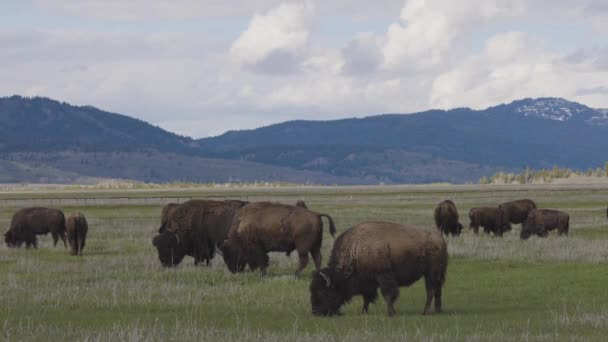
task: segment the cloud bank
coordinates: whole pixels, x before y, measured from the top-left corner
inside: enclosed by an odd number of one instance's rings
[[[470,107],[481,108],[524,97],[558,96],[596,107],[608,108],[608,37],[608,10],[603,1],[593,0],[570,1],[472,0],[449,2],[437,0],[379,1],[302,1],[289,2],[269,0],[239,1],[156,1],[36,0],[31,10],[55,23],[52,27],[36,24],[32,14],[32,26],[0,25],[0,73],[3,77],[0,93],[47,96],[78,104],[88,104],[138,117],[179,133],[197,137],[220,134],[228,130],[250,128],[291,119],[330,119],[393,112],[407,113],[434,108]],[[86,20],[87,24],[69,24],[74,19]]]

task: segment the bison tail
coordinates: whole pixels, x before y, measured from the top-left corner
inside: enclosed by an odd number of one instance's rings
[[[336,229],[335,226],[333,219],[328,215],[326,214],[319,214],[319,217],[325,217],[328,219],[329,223],[329,229],[331,236],[335,238]]]

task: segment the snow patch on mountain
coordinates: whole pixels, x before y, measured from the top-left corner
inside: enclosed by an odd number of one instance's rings
[[[522,114],[527,117],[531,117],[540,118],[558,121],[567,121],[571,119],[576,115],[591,109],[583,105],[558,98],[544,98],[542,99],[538,99],[531,101],[522,101],[515,110],[518,113]]]
[[[608,109],[594,109],[596,115],[594,115],[586,121],[588,123],[594,125],[608,126]]]

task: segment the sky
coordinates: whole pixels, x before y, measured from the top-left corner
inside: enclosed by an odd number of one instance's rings
[[[480,109],[526,97],[561,97],[597,108],[608,108],[608,0],[331,0],[278,1],[274,0],[1,0],[0,5],[0,95],[44,96],[78,105],[86,105],[139,118],[176,133],[197,138],[219,135],[229,130],[249,129],[294,119],[321,120],[461,107]]]

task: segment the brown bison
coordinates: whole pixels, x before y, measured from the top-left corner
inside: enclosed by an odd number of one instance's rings
[[[309,260],[308,255],[310,253],[317,269],[321,267],[321,252],[323,229],[322,217],[326,217],[329,222],[329,231],[333,237],[335,233],[335,224],[329,215],[314,212],[301,207],[275,203],[263,202],[249,204],[243,207],[236,216],[227,238],[220,247],[225,262],[231,272],[243,271],[246,264],[253,270],[259,268],[264,275],[268,266],[268,252],[275,251],[290,252],[296,250],[299,258],[299,265],[295,273],[297,277],[306,266]]]
[[[178,265],[187,254],[195,258],[195,266],[204,260],[208,266],[215,253],[216,248],[227,236],[234,216],[241,206],[247,202],[236,201],[190,200],[180,205],[174,213],[165,230],[153,239],[153,245],[157,248],[159,259],[162,265],[168,267]]]
[[[297,200],[297,201],[295,205],[300,207],[308,209],[306,208],[308,208],[306,204],[303,200]]]
[[[67,248],[65,233],[66,227],[65,217],[62,211],[54,208],[32,207],[22,209],[18,211],[13,215],[9,229],[5,235],[5,241],[8,247],[19,247],[25,242],[27,248],[32,247],[37,248],[37,240],[36,235],[46,234],[51,233],[55,247],[60,237],[63,242],[65,247]]]
[[[84,215],[80,212],[70,215],[66,221],[66,233],[68,242],[71,248],[71,255],[78,255],[82,256],[82,252],[85,246],[86,240],[86,236],[88,232],[88,224]]]
[[[409,286],[424,276],[426,291],[426,303],[422,314],[428,314],[432,300],[435,299],[435,312],[441,312],[442,287],[445,281],[448,260],[447,247],[441,232],[435,229],[427,229],[415,226],[384,222],[367,222],[356,225],[343,233],[335,240],[328,267],[313,273],[310,288],[312,311],[313,315],[330,315],[339,314],[340,307],[356,295],[362,295],[364,301],[362,312],[367,314],[369,304],[376,300],[378,286],[387,304],[389,317],[395,314],[394,303],[399,294],[399,286]]]
[[[500,204],[499,207],[505,210],[508,218],[511,223],[516,224],[522,224],[526,219],[528,215],[529,211],[533,210],[537,208],[535,202],[529,199],[520,199],[522,200],[517,200]]]
[[[434,216],[436,227],[446,235],[451,234],[454,236],[458,236],[461,232],[463,227],[459,221],[459,217],[456,206],[452,200],[446,200],[440,203],[439,203],[434,212]]]
[[[161,225],[158,230],[158,233],[162,233],[166,228],[166,227],[169,222],[175,211],[179,205],[178,203],[169,203],[164,206],[163,207],[161,213]]]
[[[542,237],[546,237],[549,231],[557,228],[559,235],[568,235],[569,227],[569,215],[566,213],[561,211],[549,209],[536,209],[529,212],[528,217],[524,223],[522,229],[520,236],[521,239],[528,239],[532,234]]]
[[[504,232],[511,230],[511,226],[505,210],[500,208],[488,207],[481,207],[477,208],[472,208],[469,212],[470,224],[469,229],[473,229],[475,234],[478,234],[480,225],[484,228],[484,232],[487,233],[493,232],[495,236],[502,236]]]

